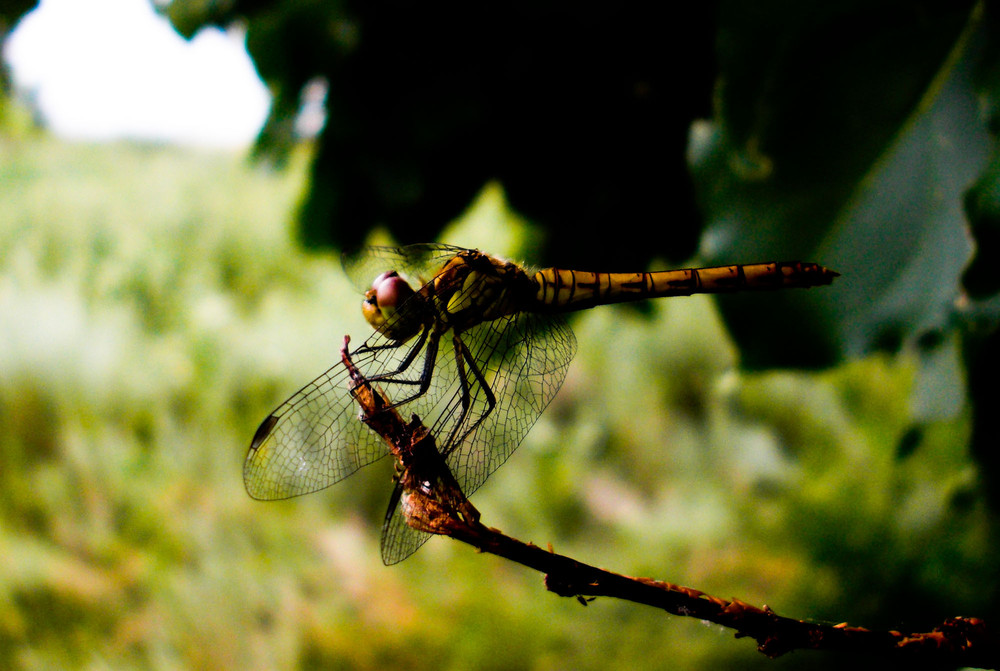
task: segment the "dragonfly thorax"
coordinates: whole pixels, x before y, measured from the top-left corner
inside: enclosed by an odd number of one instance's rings
[[[463,255],[458,255],[443,267],[429,286],[433,286],[433,300],[437,313],[437,318],[459,332],[477,324],[497,319],[518,311],[535,292],[535,286],[523,271],[513,264],[478,252],[471,251]]]
[[[401,342],[407,341],[418,333],[423,324],[417,306],[420,302],[408,300],[416,294],[408,283],[394,270],[380,274],[374,281],[371,288],[365,294],[365,298],[362,304],[362,311],[366,320],[375,330],[391,339]]]

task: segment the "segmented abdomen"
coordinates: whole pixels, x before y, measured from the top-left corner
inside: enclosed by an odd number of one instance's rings
[[[792,287],[802,288],[830,284],[837,273],[815,263],[799,262],[771,262],[763,263],[641,273],[605,273],[548,268],[537,272],[534,277],[538,287],[536,298],[539,308],[554,311],[579,310],[603,304],[632,301],[669,296],[682,296],[703,293],[724,293],[747,290],[765,290]]]

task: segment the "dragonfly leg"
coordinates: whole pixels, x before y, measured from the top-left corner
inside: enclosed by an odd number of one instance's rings
[[[429,389],[437,356],[440,334],[436,332],[430,334],[429,339],[426,332],[430,329],[425,329],[421,335],[420,340],[411,350],[396,371],[376,375],[368,378],[369,382],[385,381],[402,385],[418,386],[417,391],[411,395],[399,400],[395,400],[385,409],[387,410],[401,406],[414,400],[426,393]],[[420,377],[414,380],[402,379],[395,379],[395,376],[400,374],[407,369],[419,352],[424,341],[426,341],[425,357],[422,371]]]
[[[456,333],[453,337],[453,341],[456,363],[456,371],[461,389],[461,411],[459,416],[443,445],[445,449],[445,455],[451,452],[456,446],[454,439],[464,423],[469,411],[471,404],[471,395],[465,369],[465,358],[463,353],[464,345]]]
[[[408,368],[424,346],[427,340],[430,330],[430,326],[425,326],[420,332],[419,336],[402,361],[397,367],[395,371],[380,374],[368,379],[371,381],[376,381],[381,379],[390,378],[403,372]],[[383,345],[370,346],[365,344],[358,348],[353,354],[362,353],[374,352],[392,349],[396,349],[402,346],[403,342],[391,342]]]
[[[496,398],[492,389],[486,380],[479,366],[475,361],[471,353],[462,341],[456,337],[463,357],[464,357],[484,392],[487,405],[486,410],[479,416],[474,424],[470,427],[469,432],[474,431],[479,425],[493,410],[497,404]]]
[[[456,365],[461,388],[461,415],[451,431],[445,444],[446,448],[445,456],[457,447],[466,437],[472,433],[493,410],[497,404],[495,396],[471,353],[458,334],[454,334],[453,338],[456,360]],[[469,413],[472,401],[469,381],[466,375],[466,365],[473,374],[484,393],[487,407],[479,416],[472,425],[465,430],[462,435],[462,440],[454,441],[455,437],[461,429]]]

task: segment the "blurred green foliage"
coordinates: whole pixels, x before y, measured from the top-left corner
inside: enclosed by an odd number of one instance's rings
[[[544,592],[540,576],[442,539],[433,539],[410,560],[388,569],[379,562],[378,529],[390,488],[391,465],[382,462],[327,491],[287,502],[255,503],[242,491],[241,466],[253,428],[280,400],[335,361],[343,334],[365,335],[357,301],[333,255],[306,254],[293,244],[293,214],[310,158],[303,148],[283,174],[246,166],[238,157],[132,145],[72,146],[38,138],[0,141],[0,552],[0,668],[306,669],[841,668],[842,657],[797,652],[772,663],[726,631],[631,604],[599,599],[586,607]],[[517,536],[615,570],[655,577],[771,606],[784,615],[878,627],[925,627],[957,614],[997,618],[996,535],[968,445],[969,413],[916,421],[911,401],[920,369],[916,349],[866,356],[825,372],[740,372],[740,352],[727,334],[713,298],[658,301],[645,316],[617,307],[592,310],[573,319],[581,350],[563,389],[517,453],[474,497],[487,522]],[[494,184],[445,232],[445,241],[520,256],[531,239]],[[881,663],[851,659],[856,668]],[[743,298],[762,305],[770,295]]]

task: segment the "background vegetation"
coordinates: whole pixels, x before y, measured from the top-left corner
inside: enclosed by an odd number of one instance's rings
[[[391,570],[378,562],[378,525],[390,486],[386,463],[321,494],[271,505],[252,502],[242,490],[241,464],[252,429],[277,401],[332,362],[343,333],[363,333],[356,298],[331,257],[304,253],[289,241],[290,216],[304,161],[284,175],[248,169],[238,158],[126,146],[70,147],[42,138],[10,144],[3,177],[2,351],[2,551],[0,657],[4,666],[20,668],[382,668],[579,668],[762,663],[749,645],[722,631],[605,599],[587,607],[542,592],[539,576],[437,539]],[[888,627],[923,626],[952,613],[993,613],[995,540],[967,449],[968,413],[925,425],[914,439],[910,426],[916,364],[913,354],[873,355],[820,373],[739,373],[736,355],[710,299],[695,298],[658,303],[646,319],[620,308],[593,311],[574,321],[582,347],[566,386],[517,454],[475,498],[491,525],[596,563],[770,605],[786,614]],[[496,191],[488,191],[453,236],[474,241],[507,216]],[[814,666],[824,659],[799,653],[772,666]]]
[[[241,466],[253,429],[279,401],[334,362],[343,334],[366,335],[355,291],[340,274],[336,251],[302,251],[295,222],[303,194],[316,187],[312,149],[289,149],[284,172],[248,165],[240,157],[137,145],[68,146],[6,121],[0,145],[0,552],[0,666],[14,668],[727,668],[877,668],[881,662],[799,652],[771,663],[726,631],[605,598],[587,606],[543,592],[539,575],[436,538],[398,567],[379,563],[378,530],[390,488],[391,465],[378,463],[328,491],[286,502],[255,503],[242,491]],[[997,619],[996,437],[977,377],[986,379],[996,316],[989,233],[997,203],[989,122],[994,82],[991,21],[981,12],[966,22],[940,23],[943,45],[890,130],[847,167],[832,149],[796,164],[792,176],[813,165],[810,179],[789,180],[782,152],[754,151],[769,125],[697,124],[688,150],[706,227],[695,260],[751,261],[795,252],[843,272],[835,286],[796,295],[660,300],[643,313],[620,306],[594,310],[573,319],[581,348],[565,386],[513,458],[474,497],[487,522],[513,535],[615,570],[651,576],[771,607],[789,616],[896,629],[926,628],[953,614]],[[503,184],[486,181],[462,216],[442,219],[441,240],[533,261],[546,227],[511,210]],[[656,247],[640,237],[619,243],[657,256]],[[981,254],[968,271],[974,235]],[[979,268],[976,287],[960,285]]]

